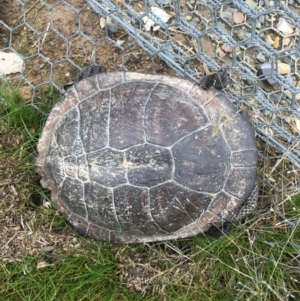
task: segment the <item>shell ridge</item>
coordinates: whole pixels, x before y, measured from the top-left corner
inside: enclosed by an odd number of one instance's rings
[[[110,147],[110,131],[111,115],[111,110],[112,94],[112,89],[110,89],[109,92],[109,105],[108,112],[107,129],[107,147]]]
[[[117,222],[117,226],[116,224],[118,231],[119,232],[121,233],[122,231],[121,225],[116,211],[115,200],[114,192],[115,190],[115,186],[112,190],[112,208],[111,206],[116,222]]]
[[[148,104],[150,99],[151,99],[154,89],[158,86],[158,82],[151,90],[148,96],[146,101],[145,102],[143,110],[143,122],[142,122],[144,141],[145,143],[148,142],[146,131],[146,121],[145,123],[146,115],[146,108]]]
[[[77,123],[78,123],[77,130],[77,135],[79,140],[81,144],[81,146],[83,146],[83,144],[82,139],[80,134],[81,124],[81,113],[77,104],[76,109],[78,114],[78,118]],[[88,222],[89,213],[88,213],[86,201],[85,196],[85,186],[81,179],[81,181],[83,185],[83,200],[86,213],[86,219]],[[87,162],[86,153],[85,149],[86,148],[82,147],[82,150],[85,160],[85,162]],[[87,175],[88,181],[90,181],[90,175],[88,172]],[[78,169],[77,173],[79,174],[79,170],[80,166],[78,164]]]
[[[150,192],[150,188],[146,189],[148,190],[148,206],[147,207],[148,211],[147,209],[148,217],[149,215],[151,221],[157,226],[159,230],[165,232],[167,234],[169,233],[162,228],[161,227],[155,220],[152,214],[151,205],[151,199]]]
[[[204,126],[200,126],[200,127],[193,131],[188,133],[182,137],[178,139],[175,143],[168,147],[172,148],[171,149],[184,139],[190,136],[195,133],[203,130],[211,126],[209,123],[205,124]]]

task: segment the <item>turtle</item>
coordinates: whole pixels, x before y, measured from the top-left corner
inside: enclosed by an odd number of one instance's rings
[[[144,243],[183,238],[200,234],[244,216],[252,210],[257,200],[257,187],[256,174],[258,153],[253,129],[246,118],[240,114],[224,93],[212,86],[218,77],[209,76],[207,86],[204,79],[200,85],[186,78],[161,74],[152,74],[118,71],[106,73],[104,69],[92,67],[82,76],[78,77],[74,85],[68,89],[63,100],[54,106],[47,119],[37,146],[36,170],[40,174],[42,186],[50,190],[52,199],[60,212],[78,233],[99,240],[114,243]]]

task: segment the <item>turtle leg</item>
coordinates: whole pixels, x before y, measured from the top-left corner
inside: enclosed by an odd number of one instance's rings
[[[237,214],[232,221],[228,221],[223,224],[219,227],[215,226],[211,226],[205,233],[207,235],[213,238],[217,238],[223,235],[223,234],[227,234],[232,225],[233,220],[240,220],[246,217],[251,213],[253,212],[257,205],[258,199],[258,185],[257,180],[253,189],[249,196],[240,208]]]
[[[205,90],[206,90],[212,87],[212,85],[215,89],[220,90],[221,90],[227,86],[228,82],[228,78],[227,69],[222,69],[224,70],[219,70],[218,72],[207,75],[203,77],[200,81],[199,85]]]
[[[258,199],[258,184],[256,180],[255,185],[250,195],[249,196],[240,208],[238,213],[235,219],[238,220],[245,218],[248,215],[252,212],[253,212],[257,205]]]
[[[106,68],[103,66],[97,65],[95,64],[84,68],[83,69],[76,77],[75,82],[79,82],[81,80],[89,77],[99,73],[103,73],[106,72]]]

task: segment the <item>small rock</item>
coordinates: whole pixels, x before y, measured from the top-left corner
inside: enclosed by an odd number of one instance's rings
[[[0,62],[1,60],[0,69],[0,75],[6,74],[21,73],[22,71],[23,65],[23,61],[19,56],[14,53],[8,53],[0,51]]]
[[[237,36],[239,40],[243,40],[244,39],[245,31],[243,30],[238,30],[236,33]]]
[[[243,23],[244,19],[244,17],[243,13],[239,12],[235,12],[233,15],[233,21],[235,24],[239,24]]]
[[[105,18],[101,17],[100,20],[100,25],[101,29],[104,29],[105,27],[105,22],[106,24]]]
[[[288,46],[290,43],[291,39],[289,38],[283,38],[283,44],[284,46]]]
[[[219,49],[218,54],[219,57],[222,58],[227,54],[221,50],[222,49]]]
[[[277,66],[278,66],[278,70],[280,74],[287,74],[291,73],[291,66],[287,64],[283,63],[278,63]]]
[[[257,74],[258,76],[263,75],[268,83],[268,84],[272,86],[276,84],[276,81],[272,78],[271,77],[272,71],[272,67],[271,63],[267,62],[264,62],[259,68]]]
[[[257,60],[263,63],[267,60],[266,59],[264,55],[260,52],[259,52],[256,57]]]
[[[277,94],[271,94],[269,97],[272,102],[275,103],[279,103],[281,99],[281,96]]]
[[[226,29],[224,24],[220,22],[217,23],[217,27],[218,27],[224,31],[226,32]]]
[[[233,49],[231,48],[233,47],[228,46],[230,45],[225,44],[222,46],[222,50],[224,50],[226,52],[230,52],[231,53]]]
[[[258,29],[262,28],[261,27],[261,23],[258,21],[257,20],[256,27]]]
[[[246,0],[245,2],[252,8],[256,8],[257,7],[257,3],[255,1],[251,0]]]
[[[192,15],[186,15],[185,18],[187,21],[191,21],[192,19]]]
[[[261,15],[258,20],[259,20],[259,22],[263,24],[265,21],[265,16],[263,15]]]
[[[119,28],[118,24],[106,24],[108,31],[112,33],[116,33],[117,32]]]
[[[274,43],[274,42],[271,37],[270,35],[266,35],[265,40],[269,45],[273,45]]]
[[[279,46],[280,38],[281,37],[277,36],[274,38],[274,44],[273,46],[276,50]]]
[[[283,18],[281,16],[281,19],[280,17],[277,25],[277,29],[283,33],[283,34],[288,35],[293,33],[294,31],[293,27]]]

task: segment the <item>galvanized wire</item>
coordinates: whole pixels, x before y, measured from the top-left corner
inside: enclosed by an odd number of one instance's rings
[[[14,0],[13,5],[17,4],[23,9],[17,24],[9,24],[0,19],[0,39],[2,35],[1,51],[15,52],[27,62],[31,59],[40,58],[50,69],[49,78],[40,83],[34,84],[28,77],[24,68],[20,76],[16,75],[13,79],[21,78],[32,90],[32,104],[43,112],[43,107],[35,101],[39,91],[46,83],[50,85],[63,94],[65,89],[54,79],[56,66],[64,62],[79,71],[83,68],[71,55],[71,42],[79,34],[93,46],[93,55],[91,64],[97,63],[97,48],[103,41],[108,42],[123,53],[128,49],[117,42],[109,31],[109,26],[105,26],[105,39],[95,40],[85,33],[80,15],[89,7],[107,22],[108,18],[126,32],[132,39],[137,44],[153,58],[160,58],[179,75],[187,77],[199,83],[203,75],[198,72],[198,64],[204,64],[212,71],[217,71],[223,68],[228,68],[231,81],[225,93],[238,107],[250,110],[254,128],[258,137],[299,168],[300,164],[300,138],[294,123],[295,119],[300,120],[300,42],[299,38],[300,26],[300,16],[284,0],[267,1],[269,6],[260,4],[262,1],[250,1],[228,0],[224,1],[206,0],[192,0],[181,2],[177,0],[114,0],[88,0],[79,7],[74,5],[74,1],[60,0],[42,0],[34,1]],[[50,58],[42,51],[45,35],[54,33],[66,45],[65,58]],[[24,53],[15,46],[15,33],[25,26],[37,37],[36,53]],[[58,28],[54,15],[56,9],[60,9],[62,5],[72,11],[78,30],[67,34]],[[28,19],[28,13],[37,4],[42,4],[50,13],[49,28],[37,29]],[[257,66],[253,66],[253,55],[261,53],[272,66],[272,72],[266,76],[258,76]],[[285,37],[290,39],[290,45],[276,48],[266,41],[267,34],[279,37],[282,42]],[[279,16],[294,27],[293,33],[285,36],[277,27]],[[228,10],[242,13],[245,19],[240,25],[225,17]],[[165,22],[152,11],[152,7],[159,7],[172,15],[171,21]],[[259,82],[270,77],[277,84],[273,90],[267,92]],[[280,74],[277,67],[277,62],[287,62],[291,67],[291,74]],[[159,31],[146,30],[144,17],[151,19],[155,25],[160,27]],[[219,54],[225,44],[232,49],[223,57]],[[192,49],[180,42],[180,38],[194,45]],[[208,53],[205,44],[209,43],[215,52]],[[262,18],[266,20],[261,29],[257,26]],[[126,70],[123,55],[120,69]],[[280,97],[278,101],[274,101],[273,95]],[[237,38],[240,31],[244,33],[242,37]],[[295,3],[293,7],[298,10]]]
[[[201,37],[208,34],[212,39],[221,41],[234,49],[238,47],[254,48],[262,53],[270,62],[275,63],[285,56],[295,58],[296,62],[299,58],[300,48],[298,36],[296,46],[291,49],[277,50],[258,36],[255,26],[258,18],[264,14],[268,15],[275,13],[282,17],[299,30],[300,26],[300,17],[280,1],[275,1],[273,7],[266,10],[258,10],[251,8],[246,2],[233,0],[229,1],[196,1],[191,12],[196,12],[197,5],[201,5],[211,12],[213,26],[201,32],[196,27],[189,24],[184,17],[178,1],[174,0],[169,4],[177,15],[173,24],[165,24],[162,20],[149,10],[143,14],[139,14],[128,4],[122,2],[122,11],[117,4],[107,0],[88,0],[89,5],[100,15],[104,17],[109,17],[123,28],[129,35],[133,36],[136,42],[146,51],[162,59],[180,75],[187,76],[196,81],[201,78],[193,68],[187,64],[192,57],[182,49],[178,49],[178,46],[169,35],[168,29],[172,26],[179,28],[192,39],[197,40],[197,45]],[[231,99],[238,103],[247,103],[249,98],[254,98],[261,109],[279,115],[283,114],[300,118],[300,107],[294,97],[300,91],[295,85],[289,81],[274,68],[271,77],[284,89],[291,93],[288,106],[282,107],[275,106],[260,87],[255,82],[258,78],[257,74],[243,61],[239,61],[236,56],[232,56],[232,60],[226,67],[231,68],[245,80],[251,83],[254,88],[251,94],[244,97],[237,95],[235,90],[228,88],[228,94]],[[300,168],[300,140],[299,135],[291,133],[273,120],[269,122],[259,122],[254,119],[254,126],[258,136],[284,154],[291,162]],[[250,36],[246,40],[238,41],[220,27],[217,21],[221,18],[217,11],[223,4],[236,8],[248,18],[253,19]],[[165,39],[162,43],[154,35],[150,35],[144,28],[140,26],[145,15],[152,19],[165,33]],[[192,56],[203,62],[212,70],[217,71],[221,67],[214,59],[203,52],[199,51]],[[275,132],[274,138],[264,130],[266,127]],[[164,47],[167,42],[169,47]],[[149,9],[149,5],[144,7]]]

